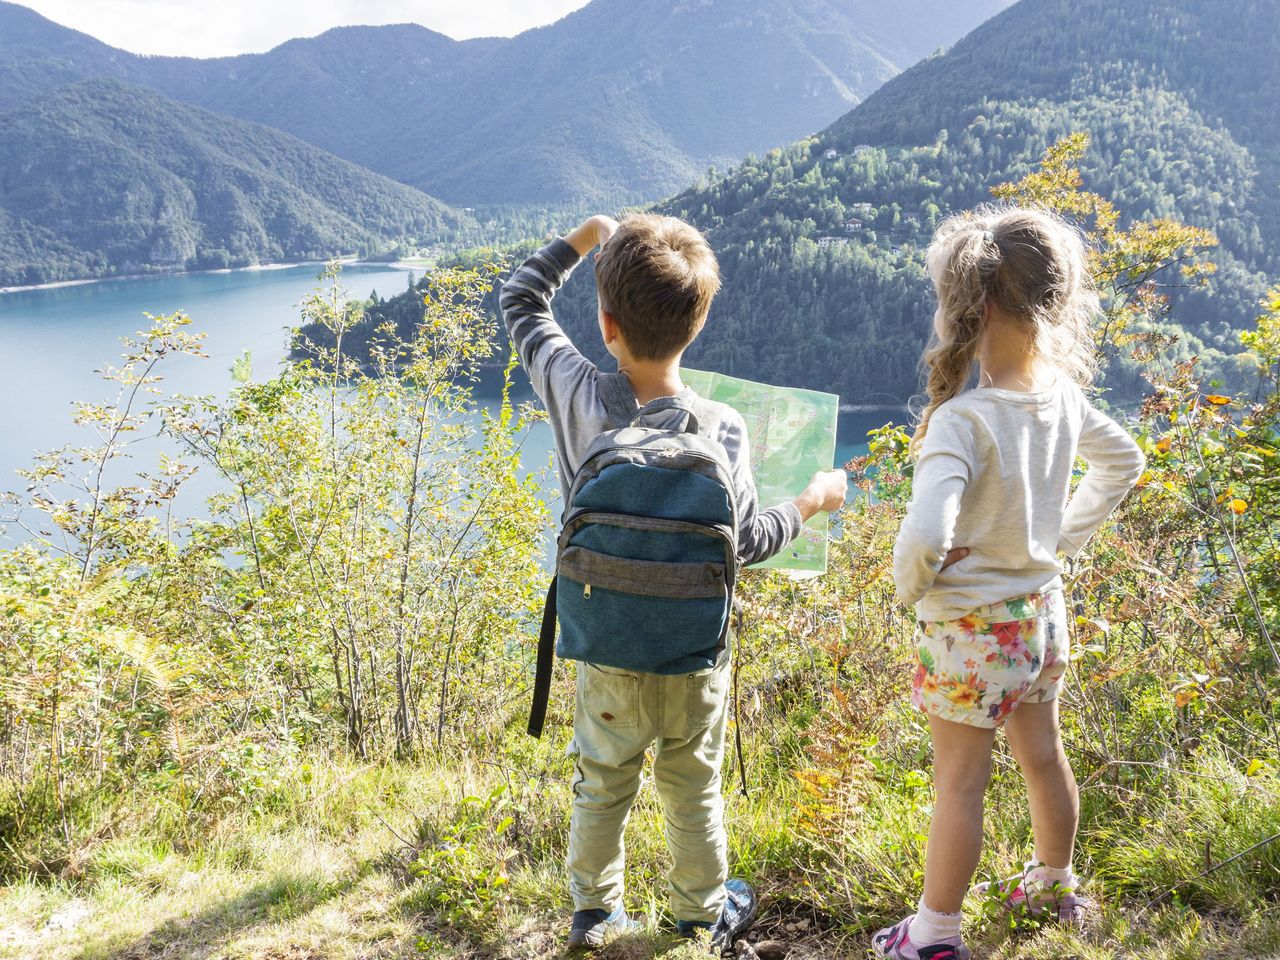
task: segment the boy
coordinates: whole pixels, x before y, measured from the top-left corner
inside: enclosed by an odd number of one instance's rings
[[[577,757],[568,859],[574,913],[568,942],[570,947],[599,947],[608,936],[634,928],[623,906],[624,826],[639,787],[645,751],[655,742],[654,776],[665,811],[667,840],[673,863],[669,876],[673,911],[681,935],[708,937],[714,947],[726,947],[747,928],[755,913],[755,894],[742,880],[728,880],[720,778],[726,723],[730,651],[726,648],[715,667],[695,675],[635,674],[579,663],[573,745]],[[696,228],[673,218],[639,214],[620,224],[605,216],[592,217],[563,238],[552,241],[515,271],[502,288],[501,307],[510,338],[551,420],[561,484],[566,497],[592,439],[609,428],[597,367],[579,353],[552,317],[551,299],[581,259],[600,245],[595,264],[601,337],[635,394],[636,408],[659,397],[693,395],[679,380],[681,355],[701,330],[720,282],[715,254]],[[718,438],[728,453],[740,513],[739,558],[742,566],[769,558],[798,535],[803,522],[821,510],[838,510],[847,495],[844,471],[821,471],[795,501],[761,512],[750,467],[747,435],[741,416],[725,406]],[[652,414],[648,426],[675,429],[687,414],[675,409]]]

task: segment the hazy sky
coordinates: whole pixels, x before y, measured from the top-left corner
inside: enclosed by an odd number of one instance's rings
[[[480,36],[513,35],[528,28],[552,22],[585,4],[588,0],[219,0],[213,3],[191,0],[17,0],[52,20],[89,34],[113,46],[139,53],[182,55],[206,57],[249,52],[261,52],[293,37],[312,36],[338,25],[415,22],[458,39]]]

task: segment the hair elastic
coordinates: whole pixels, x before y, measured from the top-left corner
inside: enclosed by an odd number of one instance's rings
[[[992,245],[995,241],[994,233],[990,230],[985,230],[983,234],[984,242]]]

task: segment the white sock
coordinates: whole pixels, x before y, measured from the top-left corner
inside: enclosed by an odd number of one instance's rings
[[[927,946],[951,939],[959,938],[961,929],[962,913],[944,913],[931,910],[921,897],[915,917],[910,924],[908,934],[911,943],[920,946]]]
[[[1070,863],[1064,868],[1051,867],[1038,861],[1034,860],[1025,864],[1025,881],[1029,894],[1041,892],[1053,891],[1055,887],[1062,892],[1074,890],[1077,881]]]

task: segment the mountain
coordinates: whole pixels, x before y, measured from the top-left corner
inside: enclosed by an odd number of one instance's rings
[[[0,2],[0,113],[6,113],[58,87],[92,77],[126,79],[141,69],[142,58],[111,47],[82,33],[58,25],[27,8],[12,3]]]
[[[846,17],[859,24],[868,35],[874,38],[889,58],[904,69],[954,43],[979,25],[1009,6],[1014,0],[900,0],[888,4],[880,0],[844,0],[840,6]]]
[[[0,78],[15,78],[0,90],[0,110],[70,80],[109,76],[144,84],[176,99],[285,130],[324,149],[458,204],[552,204],[652,199],[685,187],[708,168],[818,130],[925,53],[954,40],[1011,0],[907,0],[890,6],[870,0],[595,0],[556,23],[509,38],[456,41],[414,25],[339,28],[315,38],[290,41],[266,53],[210,60],[134,56],[108,47],[13,4],[0,3],[0,43]]]
[[[669,194],[697,178],[709,163],[722,163],[819,128],[880,85],[899,70],[833,1],[715,0],[637,3],[628,0],[596,0],[555,24],[521,34],[489,54],[477,69],[455,78],[454,93],[423,101],[419,110],[378,144],[387,173],[440,195],[469,203],[554,202],[654,197]],[[475,105],[474,114],[461,130],[453,120],[459,101]],[[434,142],[430,152],[418,148],[428,130]]]
[[[208,59],[176,58],[147,58],[144,81],[169,96],[221,113],[282,129],[332,153],[385,173],[392,166],[379,160],[385,141],[397,127],[413,118],[421,103],[437,99],[460,76],[472,71],[487,53],[506,43],[500,39],[458,41],[420,26],[406,24],[378,27],[345,27],[332,29],[314,38],[291,40],[264,54]],[[418,149],[427,148],[429,131],[420,130]],[[468,101],[453,101],[454,111]]]
[[[1049,144],[1078,129],[1091,133],[1092,147],[1082,166],[1086,187],[1113,198],[1131,219],[1171,215],[1214,230],[1222,245],[1212,253],[1220,268],[1206,292],[1175,292],[1184,354],[1199,353],[1219,372],[1231,374],[1239,327],[1253,319],[1268,281],[1280,275],[1280,143],[1280,5],[1273,0],[1240,0],[1226,17],[1215,0],[1023,0],[977,29],[943,56],[927,59],[893,80],[817,136],[742,163],[725,175],[658,206],[706,229],[721,259],[724,283],[706,330],[689,354],[690,364],[775,382],[832,390],[854,403],[902,403],[919,389],[917,363],[930,326],[932,293],[921,256],[935,225],[947,212],[990,200],[990,187],[1028,173]],[[601,361],[589,271],[583,269],[566,288],[559,303],[562,320],[577,340]],[[1112,373],[1110,384],[1121,392],[1137,389],[1136,372]]]
[[[316,259],[351,253],[372,254],[400,241],[438,240],[463,226],[467,218],[418,191],[344,161],[279,131],[213,114],[119,80],[89,80],[61,88],[0,117],[0,285],[32,284],[67,279],[191,268],[217,268],[269,261]]]

